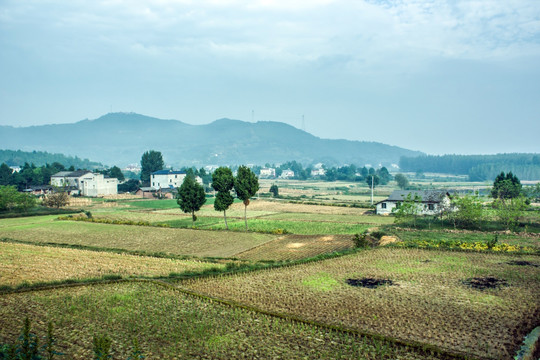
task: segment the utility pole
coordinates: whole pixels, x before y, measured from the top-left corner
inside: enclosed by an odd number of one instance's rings
[[[373,205],[373,200],[374,184],[374,176],[376,175],[372,175],[371,191],[371,205]]]

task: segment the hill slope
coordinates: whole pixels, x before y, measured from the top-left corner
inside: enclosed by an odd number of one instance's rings
[[[94,120],[85,120],[70,124],[48,125],[16,128],[7,126],[0,127],[0,142],[5,149],[18,149],[26,151],[38,150],[72,155],[87,158],[107,164],[122,165],[139,162],[143,152],[151,149],[161,151],[167,164],[178,166],[197,166],[211,164],[254,164],[275,163],[296,160],[303,163],[322,162],[336,165],[350,163],[361,165],[367,163],[382,164],[398,163],[400,156],[418,156],[422,153],[380,143],[372,142],[322,139],[283,123],[275,122],[263,122],[251,123],[227,119],[221,119],[205,125],[191,125],[175,120],[163,120],[132,113],[111,113]]]

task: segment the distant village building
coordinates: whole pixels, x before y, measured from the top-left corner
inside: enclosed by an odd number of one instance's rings
[[[280,178],[287,179],[294,178],[295,174],[294,171],[293,171],[289,169],[284,169],[286,170],[282,170],[282,172],[280,176]]]
[[[156,189],[152,187],[140,187],[135,194],[143,198],[152,199],[175,199],[177,192],[177,188],[164,188]]]
[[[17,173],[21,171],[21,168],[18,166],[9,166],[10,168],[13,172],[13,173]]]
[[[384,215],[390,214],[398,208],[406,199],[410,193],[412,198],[416,196],[422,198],[418,205],[419,206],[420,214],[425,215],[435,215],[440,213],[443,208],[449,209],[450,205],[450,192],[443,190],[424,190],[420,191],[396,190],[386,199],[377,203],[376,204],[376,213]]]
[[[151,187],[157,190],[164,188],[177,188],[181,186],[187,174],[183,171],[163,170],[158,170],[160,171],[152,172],[150,182]],[[201,185],[203,185],[203,180],[198,175],[195,180]]]
[[[311,171],[311,175],[312,177],[325,176],[326,172],[326,170],[322,168],[317,168],[319,169],[312,169]]]
[[[141,171],[141,167],[140,165],[135,163],[136,164],[130,164],[123,169],[123,170],[127,171],[134,172],[136,173]]]
[[[118,179],[114,178],[108,178],[101,174],[85,170],[79,170],[77,171],[64,171],[54,174],[51,178],[51,185],[57,187],[65,188],[73,194],[77,193],[72,190],[77,189],[80,195],[94,197],[109,195],[117,195]]]
[[[275,178],[276,174],[275,168],[262,168],[260,171],[260,177],[263,178]]]

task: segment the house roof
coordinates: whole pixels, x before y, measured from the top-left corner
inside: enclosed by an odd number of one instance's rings
[[[76,171],[61,171],[51,176],[54,177],[68,177],[77,178],[85,175],[89,173],[91,173],[91,171],[85,170],[78,170]]]
[[[393,201],[395,202],[404,201],[410,193],[412,197],[417,196],[421,197],[423,203],[424,202],[437,203],[441,201],[445,196],[449,195],[449,192],[445,190],[394,190],[391,194],[385,201]]]
[[[181,171],[165,170],[158,170],[160,171],[153,172],[152,175],[162,175],[179,174],[184,174],[185,176],[186,172],[185,171]]]

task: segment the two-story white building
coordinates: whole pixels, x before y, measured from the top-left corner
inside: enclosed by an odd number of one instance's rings
[[[177,188],[181,186],[187,174],[183,171],[163,170],[159,170],[151,174],[150,182],[150,186],[155,189],[170,188]],[[196,181],[201,185],[203,185],[203,179],[196,175]]]
[[[74,188],[78,189],[80,195],[94,197],[109,195],[116,195],[117,193],[118,180],[115,178],[108,178],[101,174],[85,170],[79,170],[77,171],[62,171],[51,176],[51,185],[60,188]]]

